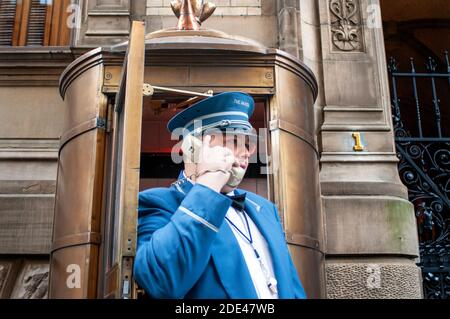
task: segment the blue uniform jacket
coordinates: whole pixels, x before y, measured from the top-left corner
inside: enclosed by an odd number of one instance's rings
[[[151,298],[193,298],[210,299],[221,298],[256,299],[257,295],[239,245],[228,223],[224,222],[225,216],[231,204],[231,200],[225,196],[199,184],[192,185],[187,179],[181,178],[169,188],[156,188],[145,190],[139,194],[139,209],[137,250],[134,267],[134,278]],[[278,282],[279,298],[305,298],[306,296],[288,251],[282,227],[274,204],[256,194],[246,191],[245,210],[257,226],[268,243],[273,262],[275,276]],[[242,194],[242,190],[236,189],[235,194]]]

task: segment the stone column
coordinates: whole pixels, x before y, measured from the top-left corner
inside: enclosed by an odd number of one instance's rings
[[[137,12],[132,12],[143,6],[140,1],[132,1],[137,3],[130,4],[131,0],[84,0],[80,1],[81,21],[79,33],[76,39],[75,46],[92,45],[98,46],[105,45],[109,45],[119,43],[127,40],[129,35],[130,27],[130,21],[131,15],[135,16],[139,16]]]
[[[386,67],[384,41],[378,0],[300,0],[302,49],[304,62],[311,67],[318,77],[320,95],[316,103],[316,126],[321,149],[321,167],[320,176],[326,235],[326,248],[327,298],[420,298],[422,294],[419,268],[415,265],[418,254],[418,240],[413,206],[408,200],[406,189],[399,179],[391,118],[389,88]],[[355,143],[360,138],[361,143]]]
[[[299,0],[277,0],[277,8],[278,30],[278,45],[280,49],[298,58],[302,57],[300,50],[300,45],[301,41],[300,36],[300,21]]]
[[[137,20],[141,21],[145,21],[146,17],[147,0],[132,0],[134,1],[130,1],[130,5],[131,19],[133,21],[137,21]]]

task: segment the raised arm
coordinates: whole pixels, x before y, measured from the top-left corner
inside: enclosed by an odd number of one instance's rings
[[[200,277],[211,255],[211,246],[217,234],[231,203],[230,199],[211,189],[201,184],[196,184],[189,192],[174,213],[170,213],[171,209],[162,198],[151,192],[140,194],[139,201],[138,245],[134,268],[134,276],[139,285],[153,298],[183,298]]]

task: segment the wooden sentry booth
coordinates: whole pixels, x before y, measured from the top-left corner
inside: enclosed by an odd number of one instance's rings
[[[264,179],[268,198],[276,203],[284,226],[289,248],[309,298],[324,297],[324,266],[323,233],[318,174],[319,160],[314,128],[313,106],[317,93],[317,84],[313,73],[299,60],[279,50],[266,48],[252,41],[235,37],[213,30],[188,31],[164,30],[145,35],[143,22],[133,22],[130,41],[110,48],[98,48],[83,54],[70,65],[61,76],[60,91],[68,106],[65,131],[61,138],[50,271],[50,298],[137,298],[139,293],[133,279],[132,267],[136,249],[137,200],[139,191],[141,144],[142,140],[159,138],[157,134],[142,134],[143,104],[150,100],[163,100],[179,102],[190,98],[185,91],[202,93],[212,90],[214,94],[227,91],[243,91],[252,95],[263,108],[265,123],[268,132],[265,143],[270,174]]]

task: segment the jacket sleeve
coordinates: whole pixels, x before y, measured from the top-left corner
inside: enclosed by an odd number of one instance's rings
[[[307,297],[305,291],[299,278],[297,270],[288,251],[289,265],[292,281],[292,283],[294,290],[295,299],[306,299]],[[286,233],[285,232],[281,223],[276,206],[272,203],[274,211],[275,217],[280,227],[284,235]]]
[[[230,199],[203,185],[196,184],[185,197],[175,212],[171,212],[164,200],[151,192],[140,194],[139,201],[138,240],[134,269],[134,276],[139,285],[153,298],[183,298],[194,285],[201,275],[210,258],[212,245],[231,203]]]

